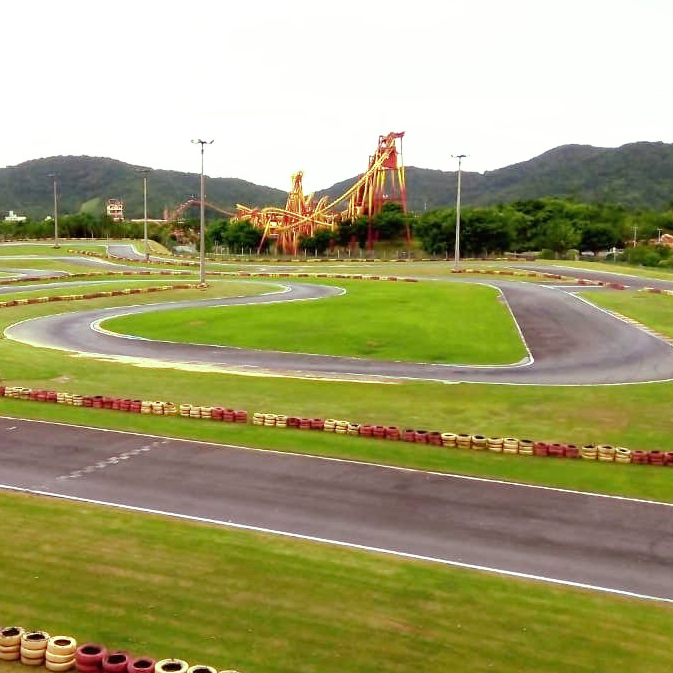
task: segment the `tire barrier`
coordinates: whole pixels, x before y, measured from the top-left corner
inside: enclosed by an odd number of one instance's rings
[[[147,657],[139,657],[130,660],[127,669],[128,673],[154,673],[155,665],[155,660]]]
[[[127,670],[130,659],[129,655],[126,652],[115,652],[109,653],[102,659],[102,669],[103,673],[127,673]]]
[[[74,668],[76,664],[76,657],[77,643],[75,639],[69,636],[54,636],[48,639],[45,660],[45,667],[54,673],[61,673],[68,671]]]
[[[638,290],[639,292],[643,292],[659,294],[667,295],[673,297],[673,290],[660,289],[660,288],[645,287]]]
[[[109,652],[106,647],[97,643],[85,643],[76,648],[76,669],[78,673],[100,673],[102,670],[102,662]]]
[[[0,301],[0,308],[6,308],[30,304],[59,301],[72,301],[114,296],[119,296],[127,294],[143,294],[155,292],[184,289],[197,289],[197,284],[182,284],[178,285],[171,285],[153,286],[141,288],[128,288],[106,292],[101,291],[82,294],[58,295],[51,295],[46,297],[19,299]]]
[[[265,412],[254,412],[250,420],[253,426],[285,429],[314,430],[342,435],[347,435],[454,448],[524,456],[533,456],[588,460],[624,464],[630,463],[673,467],[673,451],[641,451],[605,444],[577,446],[573,444],[551,443],[511,437],[490,437],[480,434],[443,432],[407,428],[403,430],[396,426],[361,424],[349,420],[337,419],[305,418]],[[22,386],[0,386],[0,396],[17,399],[149,415],[164,416],[179,416],[184,418],[232,423],[248,423],[248,411],[219,406],[200,406],[187,403],[177,404],[169,402],[100,396],[89,396],[66,392],[27,388]],[[0,636],[0,655],[4,655],[2,642]]]
[[[185,660],[170,658],[168,659],[164,659],[156,662],[155,667],[155,673],[186,673],[189,669],[189,665]]]
[[[18,661],[21,657],[21,638],[24,632],[24,628],[17,626],[9,626],[0,630],[0,660],[9,661]]]
[[[20,636],[20,660],[23,665],[32,666],[40,666],[45,663],[46,653],[48,642],[50,637],[49,634],[43,631],[31,631],[33,632],[24,631]]]

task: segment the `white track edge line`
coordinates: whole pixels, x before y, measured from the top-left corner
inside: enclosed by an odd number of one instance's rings
[[[81,497],[0,484],[0,489],[120,509],[127,511],[164,516],[177,519],[275,535],[364,551],[385,554],[411,560],[431,562],[449,566],[553,584],[617,595],[625,597],[673,604],[673,599],[584,583],[486,566],[372,546],[297,533],[197,516]]]

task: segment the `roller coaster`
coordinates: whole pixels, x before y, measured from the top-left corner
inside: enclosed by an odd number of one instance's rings
[[[174,222],[180,220],[180,219],[186,210],[192,207],[200,207],[200,198],[193,195],[172,210],[164,209],[164,220],[168,222]],[[212,210],[228,217],[231,217],[235,215],[232,211],[224,209],[208,201],[204,201],[205,208]]]
[[[286,254],[298,254],[302,237],[313,237],[318,230],[334,231],[341,222],[352,222],[359,218],[367,217],[369,221],[367,243],[368,250],[373,247],[372,221],[387,202],[398,202],[406,213],[406,189],[402,150],[403,132],[379,136],[378,145],[374,154],[369,159],[368,168],[353,185],[332,202],[326,195],[316,200],[313,193],[305,195],[303,191],[303,171],[292,174],[292,185],[284,208],[273,207],[253,208],[237,203],[237,212],[232,221],[248,221],[263,231],[259,247],[260,252],[267,241],[275,242],[276,249]]]

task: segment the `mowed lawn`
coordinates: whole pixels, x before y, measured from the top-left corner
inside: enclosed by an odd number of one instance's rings
[[[497,290],[484,286],[425,282],[417,284],[357,281],[324,282],[346,288],[346,294],[314,301],[300,301],[259,306],[225,307],[206,309],[184,309],[118,318],[104,322],[104,326],[112,331],[171,341],[226,345],[251,348],[380,359],[457,364],[505,364],[518,362],[527,354],[510,312]]]
[[[139,655],[183,658],[191,664],[211,664],[218,670],[232,667],[245,673],[309,673],[343,671],[360,673],[466,671],[590,673],[597,671],[669,673],[673,640],[673,610],[671,606],[617,597],[324,545],[25,495],[0,494],[0,531],[7,542],[0,551],[0,564],[3,569],[2,622],[74,636],[81,642],[95,641]],[[1,673],[26,669],[16,664],[2,664]]]
[[[608,293],[581,293],[583,297],[594,304],[619,313],[636,320],[669,337],[673,337],[673,297],[668,295],[633,291],[623,291]]]

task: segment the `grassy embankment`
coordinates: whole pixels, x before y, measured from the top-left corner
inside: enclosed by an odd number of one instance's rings
[[[584,298],[599,306],[616,312],[638,321],[664,335],[673,337],[673,297],[659,294],[633,291],[625,291],[618,293],[581,293]]]
[[[311,543],[21,495],[0,494],[0,534],[12,543],[1,546],[0,563],[7,573],[3,587],[2,622],[74,635],[81,641],[100,641],[111,647],[156,657],[180,657],[189,661],[256,673],[293,673],[326,671],[389,672],[481,671],[592,672],[596,670],[670,672],[670,649],[673,630],[673,610],[668,606],[518,580]],[[2,662],[0,673],[13,673],[24,668]]]
[[[251,348],[392,360],[462,364],[506,364],[518,362],[527,355],[510,313],[495,289],[488,287],[433,283],[413,284],[366,283],[361,281],[325,280],[321,284],[341,287],[347,290],[346,294],[315,301],[304,301],[270,305],[217,308],[204,313],[202,309],[187,309],[111,319],[103,326],[114,331],[170,341],[227,345]]]

